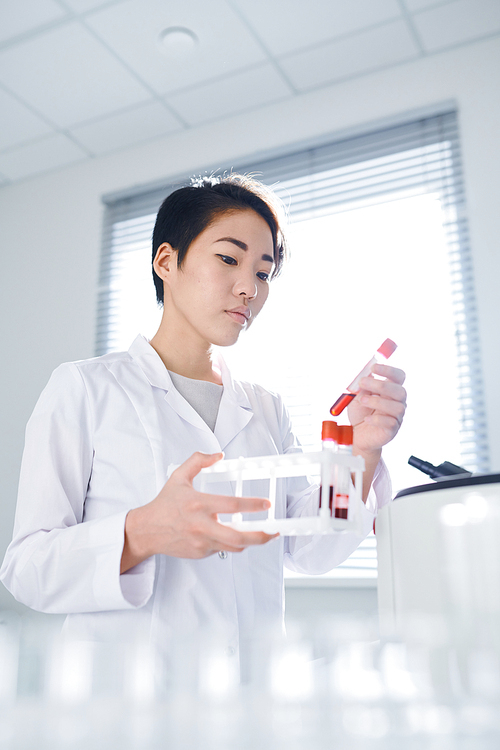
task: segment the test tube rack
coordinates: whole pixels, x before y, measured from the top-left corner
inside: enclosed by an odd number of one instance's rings
[[[271,505],[266,519],[244,520],[241,513],[232,515],[231,520],[222,522],[239,531],[263,531],[270,534],[279,533],[284,536],[327,534],[349,531],[360,532],[362,522],[361,515],[362,497],[361,499],[362,475],[365,467],[363,457],[339,454],[326,450],[315,452],[299,452],[277,455],[223,460],[200,471],[200,491],[209,491],[207,485],[213,482],[235,482],[236,487],[233,494],[238,497],[243,496],[243,486],[245,481],[260,479],[269,480],[269,498]],[[328,486],[336,467],[347,467],[353,479],[350,490],[348,519],[344,519],[332,517],[327,503],[318,509],[317,515],[283,518],[276,517],[276,492],[278,479],[315,475],[319,475],[324,486]]]

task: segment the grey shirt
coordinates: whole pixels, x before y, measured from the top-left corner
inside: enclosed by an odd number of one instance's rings
[[[223,390],[223,386],[210,382],[191,379],[169,371],[169,374],[176,389],[204,420],[212,431],[214,431]]]

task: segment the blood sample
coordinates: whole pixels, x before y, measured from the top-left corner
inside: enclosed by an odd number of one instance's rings
[[[340,415],[345,408],[349,405],[359,391],[360,387],[359,383],[362,378],[367,376],[371,373],[373,365],[387,360],[396,350],[397,346],[391,339],[386,339],[378,349],[375,354],[346,389],[348,392],[341,395],[333,405],[330,410],[331,415],[336,417]]]
[[[348,510],[350,486],[351,480],[349,467],[340,465],[337,468],[334,508],[334,514],[335,518],[348,519]],[[352,455],[353,431],[353,427],[350,425],[337,426],[337,434],[338,454]]]
[[[334,467],[330,465],[323,465],[321,478],[320,501],[320,515],[324,517],[332,515],[334,496]],[[337,450],[337,433],[338,427],[336,422],[332,421],[323,421],[322,426],[322,449],[334,452]]]

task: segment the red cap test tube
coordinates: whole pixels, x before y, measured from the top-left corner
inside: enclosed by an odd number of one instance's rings
[[[362,378],[368,376],[371,372],[373,365],[388,359],[396,350],[397,346],[391,339],[386,339],[377,350],[375,354],[369,362],[362,369],[347,388],[347,393],[343,393],[336,401],[330,409],[330,413],[335,417],[339,416],[355,397],[360,389],[359,383]]]

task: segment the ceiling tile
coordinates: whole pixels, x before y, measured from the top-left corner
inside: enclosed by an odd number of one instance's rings
[[[440,5],[448,4],[456,0],[403,0],[404,3],[408,11],[415,12],[435,6]]]
[[[280,59],[279,64],[288,75],[293,83],[301,90],[320,86],[328,83],[414,58],[420,53],[404,21],[395,21],[380,27],[329,44],[323,45],[313,50]]]
[[[152,138],[162,136],[178,130],[182,127],[177,119],[159,102],[154,101],[135,108],[71,130],[74,137],[95,155],[101,155],[119,149],[131,146]]]
[[[270,63],[250,70],[229,76],[223,79],[171,95],[168,100],[179,114],[191,125],[196,125],[202,122],[222,118],[237,112],[255,108],[291,95],[290,89],[276,70]]]
[[[86,23],[159,94],[166,94],[266,60],[266,55],[236,14],[224,0],[191,0],[187,2],[183,0],[141,0],[129,0],[92,14],[86,18]],[[193,31],[200,40],[192,55],[183,57],[167,56],[162,52],[158,43],[158,36],[166,27],[185,27]]]
[[[370,26],[401,17],[401,11],[398,0],[312,0],[272,0],[233,0],[264,42],[271,53],[276,56],[305,48]]]
[[[64,4],[69,7],[73,11],[77,13],[84,13],[89,11],[94,10],[104,5],[109,5],[111,0],[64,0]],[[121,0],[114,0],[115,3]]]
[[[0,173],[12,180],[20,179],[77,162],[87,158],[87,154],[64,135],[57,134],[9,151],[0,154]]]
[[[427,51],[434,51],[458,44],[470,41],[489,34],[500,32],[500,0],[457,0],[455,2],[424,11],[413,16],[414,23],[424,46]]]
[[[8,93],[0,89],[0,110],[2,113],[2,124],[0,130],[0,150],[6,149],[31,139],[37,138],[52,132],[52,130],[46,123]]]
[[[0,3],[0,44],[11,38],[16,37],[32,30],[40,26],[62,18],[67,14],[55,0],[15,0],[5,1]]]
[[[118,109],[133,105],[150,98],[150,93],[85,29],[75,21],[43,33],[32,39],[0,53],[0,81],[38,111],[59,126],[66,127],[110,113]]]

